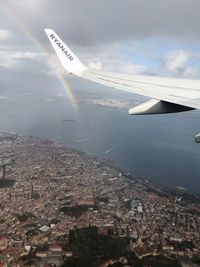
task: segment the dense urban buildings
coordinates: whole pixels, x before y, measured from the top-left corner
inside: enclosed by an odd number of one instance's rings
[[[91,259],[93,266],[110,266],[117,261],[120,266],[138,266],[133,264],[134,260],[142,262],[147,257],[177,260],[173,265],[161,265],[166,266],[185,266],[194,262],[198,263],[200,254],[200,197],[186,194],[183,188],[170,189],[141,178],[134,178],[122,171],[112,162],[100,161],[92,156],[69,148],[62,144],[47,140],[42,140],[31,137],[24,137],[13,134],[0,134],[0,165],[1,169],[0,188],[0,266],[61,266],[66,262],[85,253],[85,258]],[[108,245],[107,253],[100,255],[101,248]],[[87,246],[87,252],[78,247],[78,243]],[[96,248],[90,251],[92,245]]]

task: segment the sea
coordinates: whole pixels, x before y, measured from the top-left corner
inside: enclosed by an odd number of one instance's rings
[[[75,98],[70,100],[66,93],[61,88],[55,89],[53,85],[49,88],[37,86],[34,90],[30,90],[28,86],[22,86],[18,88],[6,89],[0,91],[0,132],[12,132],[24,135],[30,135],[43,138],[53,139],[66,144],[68,146],[91,154],[101,159],[108,159],[114,161],[123,170],[129,172],[135,177],[142,177],[168,186],[174,188],[180,186],[185,188],[190,193],[200,194],[200,144],[196,144],[194,140],[195,135],[200,132],[200,111],[195,111],[173,114],[138,116],[129,116],[126,108],[105,106],[94,104],[90,99],[99,99],[112,98],[130,102],[133,98],[133,105],[147,99],[120,92],[116,92],[112,89],[103,89],[99,86],[90,85],[83,83],[82,87],[80,81],[70,82],[76,88],[74,91]]]

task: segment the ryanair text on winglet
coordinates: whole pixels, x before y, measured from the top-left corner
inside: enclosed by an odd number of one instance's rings
[[[51,34],[50,36],[62,51],[69,59],[71,62],[73,59],[73,58],[70,54],[61,43],[56,37],[54,34]]]

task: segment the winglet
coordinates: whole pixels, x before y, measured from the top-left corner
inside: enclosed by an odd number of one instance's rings
[[[54,49],[64,68],[70,73],[79,73],[87,69],[75,55],[68,47],[58,36],[53,30],[49,29],[44,29]]]

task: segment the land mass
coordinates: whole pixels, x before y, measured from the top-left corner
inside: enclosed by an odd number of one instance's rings
[[[124,172],[111,161],[100,161],[95,157],[67,147],[54,141],[6,133],[0,135],[0,159],[2,174],[0,180],[0,196],[1,200],[0,207],[0,264],[15,266],[42,266],[46,264],[55,264],[55,266],[89,266],[93,267],[102,266],[182,266],[186,263],[190,265],[199,263],[200,249],[200,197],[188,194],[183,191],[165,187],[152,181],[133,177],[128,173]]]

